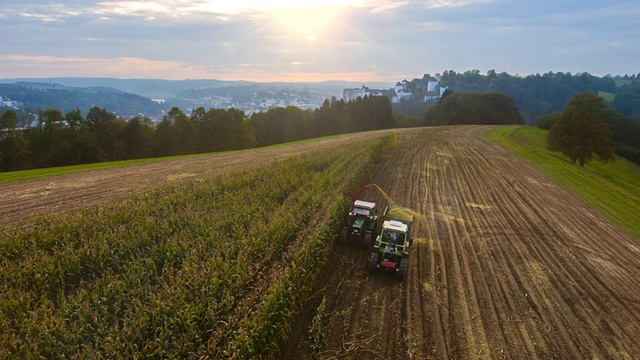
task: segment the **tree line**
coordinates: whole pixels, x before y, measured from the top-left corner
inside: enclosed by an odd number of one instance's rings
[[[84,117],[79,108],[64,114],[57,109],[39,110],[37,116],[37,126],[19,129],[19,114],[12,110],[4,111],[0,117],[0,171],[7,171],[165,156],[244,149],[342,133],[392,128],[396,124],[389,99],[385,97],[365,97],[346,103],[342,100],[333,99],[325,101],[321,108],[311,111],[293,107],[271,109],[264,113],[255,113],[249,118],[239,109],[212,109],[196,108],[188,115],[175,106],[156,125],[148,118],[137,116],[127,120],[121,119],[103,108],[92,107]]]
[[[534,124],[540,117],[555,111],[560,112],[565,110],[569,101],[577,94],[587,92],[609,96],[614,99],[611,104],[613,109],[628,117],[640,116],[640,93],[640,75],[610,76],[599,77],[586,73],[575,74],[559,72],[550,72],[523,77],[511,75],[505,72],[498,73],[492,69],[483,75],[477,70],[458,73],[452,71],[445,71],[442,75],[441,84],[457,92],[494,92],[507,95],[512,98],[528,122]],[[636,117],[635,121],[640,122],[640,117]]]
[[[483,93],[471,92],[455,93],[451,90],[447,89],[438,103],[433,105],[425,112],[424,119],[427,126],[440,125],[469,124],[485,124],[494,125],[517,124],[524,124],[524,120],[513,100],[509,97],[505,95],[496,93]]]
[[[441,74],[440,85],[456,92],[500,93],[511,97],[523,116],[529,124],[535,124],[539,118],[553,112],[560,112],[564,111],[570,99],[579,93],[588,92],[605,96],[606,100],[613,109],[623,115],[632,118],[635,122],[640,122],[640,75],[608,76],[599,77],[586,73],[551,72],[522,76],[491,70],[483,74],[478,70],[472,70],[459,73],[451,70],[446,70]],[[395,110],[404,114],[422,116],[431,104],[423,102],[421,89],[425,89],[432,76],[426,73],[423,78],[411,80],[408,86],[414,93],[414,98],[393,105]]]

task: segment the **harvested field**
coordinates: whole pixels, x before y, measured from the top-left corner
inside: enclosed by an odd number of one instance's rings
[[[413,209],[420,214],[414,224],[414,240],[407,279],[403,282],[384,274],[372,276],[366,273],[367,251],[335,245],[323,277],[300,323],[293,327],[289,343],[282,347],[282,358],[353,358],[364,359],[589,358],[640,359],[640,250],[639,244],[549,179],[481,136],[486,127],[468,126],[402,130],[398,147],[384,158],[372,180],[399,204]],[[309,143],[167,161],[10,184],[0,186],[0,225],[27,224],[35,216],[122,201],[136,194],[194,179],[217,177],[267,164],[270,160],[331,147],[358,139],[377,138],[380,132],[331,138]],[[383,196],[366,191],[361,198],[385,204]],[[321,313],[314,310],[323,298]]]
[[[329,269],[332,273],[318,288],[326,303],[324,316],[329,318],[321,348],[294,336],[285,353],[299,359],[318,354],[320,358],[390,359],[565,358],[633,359],[640,357],[640,263],[640,245],[563,189],[518,159],[481,137],[484,127],[441,127],[412,133],[382,165],[372,181],[378,184],[398,203],[416,210],[422,217],[416,221],[409,274],[404,283],[384,274],[372,277],[366,273],[368,254],[365,250],[335,246]],[[365,192],[361,199],[385,203],[379,194]]]

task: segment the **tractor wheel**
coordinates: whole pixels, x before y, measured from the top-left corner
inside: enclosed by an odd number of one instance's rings
[[[368,272],[370,273],[374,273],[377,269],[378,257],[378,253],[373,252],[370,256],[368,268]]]
[[[364,238],[363,245],[364,248],[368,250],[371,248],[372,244],[372,235],[369,233],[367,233]]]
[[[408,271],[408,259],[402,259],[398,268],[398,270],[396,273],[397,277],[401,280],[404,280]]]
[[[340,243],[345,246],[347,245],[347,229],[345,228],[343,228],[340,233]]]

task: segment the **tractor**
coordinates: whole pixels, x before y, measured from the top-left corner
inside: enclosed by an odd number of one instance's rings
[[[410,209],[392,205],[388,205],[386,208],[382,217],[382,224],[379,235],[376,238],[371,255],[370,254],[368,269],[371,274],[381,270],[392,271],[399,279],[403,280],[408,270],[409,254],[409,249],[412,243],[411,234],[411,229],[413,218],[413,213]]]
[[[370,249],[372,244],[373,233],[375,233],[377,228],[377,223],[378,217],[375,203],[359,200],[354,200],[353,207],[346,220],[346,225],[341,231],[340,236],[341,242],[345,245],[352,243],[360,245],[366,249]]]

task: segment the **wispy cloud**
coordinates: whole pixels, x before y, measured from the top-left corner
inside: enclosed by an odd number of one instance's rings
[[[446,8],[453,8],[466,7],[471,5],[492,3],[492,0],[427,0],[425,3],[426,7],[431,9]]]
[[[411,3],[408,1],[396,1],[392,2],[381,2],[377,4],[370,4],[368,5],[373,7],[371,11],[371,13],[382,13],[409,5]]]
[[[200,66],[195,66],[173,61],[155,61],[150,59],[126,57],[112,59],[108,58],[73,57],[16,55],[0,55],[0,74],[12,74],[12,77],[28,77],[34,74],[43,74],[50,77],[65,76],[97,76],[133,78],[148,77],[157,77],[158,73],[166,74],[168,79],[182,79],[186,77],[197,78],[211,77],[212,73],[207,69]]]
[[[325,0],[307,1],[285,0],[266,1],[246,0],[237,0],[233,1],[223,0],[157,0],[153,1],[131,0],[98,1],[96,12],[103,14],[108,13],[121,15],[146,17],[150,14],[176,16],[180,16],[203,13],[225,15],[234,15],[259,12],[283,10],[301,10],[332,7],[339,8],[344,7],[361,6],[365,3],[360,0]]]
[[[18,15],[22,17],[27,18],[39,20],[46,22],[54,22],[59,20],[59,17],[45,14],[35,13],[23,12]]]

